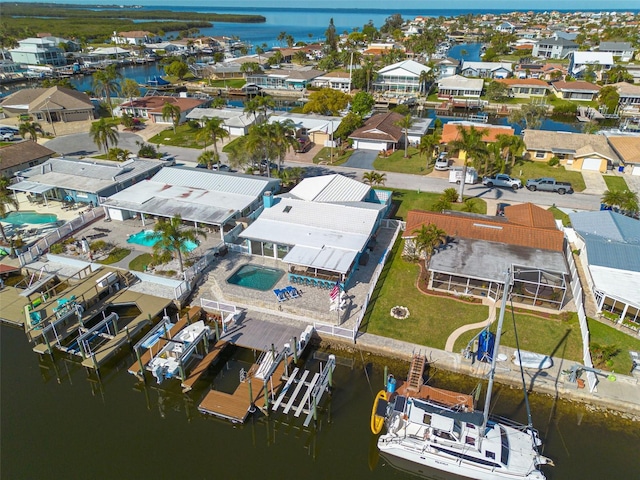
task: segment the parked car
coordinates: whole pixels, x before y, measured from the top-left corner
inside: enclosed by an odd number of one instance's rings
[[[449,159],[447,156],[446,152],[442,152],[444,153],[440,153],[436,160],[434,165],[434,169],[442,171],[450,169],[449,168]]]
[[[310,150],[313,145],[313,142],[303,139],[299,139],[299,144],[296,148],[296,153],[304,153]]]
[[[160,160],[167,163],[167,165],[171,166],[175,165],[176,161],[175,156],[167,153],[164,153],[160,158]]]
[[[226,172],[230,171],[230,169],[228,165],[215,163],[212,166],[212,170],[222,171],[226,171]]]
[[[531,191],[537,191],[535,190],[555,192],[563,196],[566,193],[573,193],[573,189],[570,183],[566,182],[558,182],[553,178],[545,178],[531,179],[527,180],[526,184],[526,188]]]
[[[8,132],[4,133],[0,133],[0,140],[3,141],[13,141],[15,138],[14,134],[11,132]]]
[[[496,216],[504,216],[505,210],[506,207],[511,206],[510,204],[506,203],[498,203],[496,209]]]
[[[494,187],[498,187],[511,188],[515,190],[522,188],[522,183],[520,179],[513,178],[508,175],[504,174],[497,174],[493,176],[487,176],[482,179],[482,183],[490,188]]]

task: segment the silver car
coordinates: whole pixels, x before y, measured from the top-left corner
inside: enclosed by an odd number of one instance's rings
[[[444,171],[449,169],[449,160],[446,154],[444,152],[440,154],[436,160],[434,165],[434,169],[437,170]]]

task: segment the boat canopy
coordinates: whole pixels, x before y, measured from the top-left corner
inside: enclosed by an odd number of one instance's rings
[[[435,414],[455,420],[466,422],[480,427],[483,423],[483,414],[480,412],[458,412],[430,403],[422,401],[417,399],[413,399],[414,405],[428,413]]]

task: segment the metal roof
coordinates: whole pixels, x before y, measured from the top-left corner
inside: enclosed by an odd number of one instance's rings
[[[601,237],[586,234],[583,238],[586,244],[587,256],[589,265],[594,265],[624,270],[640,272],[640,244],[632,244],[615,241]],[[640,298],[640,289],[638,295]]]
[[[292,264],[336,272],[343,273],[347,273],[359,252],[324,246],[320,248],[307,247],[298,245],[293,247],[283,259],[284,262]]]
[[[54,187],[49,185],[43,184],[27,181],[23,181],[17,183],[13,185],[8,186],[9,189],[16,191],[26,192],[30,193],[41,194],[53,189]]]
[[[596,236],[618,242],[632,243],[640,245],[640,222],[624,215],[608,210],[603,211],[579,212],[569,214],[572,226],[577,233],[584,238],[588,236]]]
[[[363,201],[369,194],[371,188],[367,185],[360,182],[338,174],[306,178],[289,192],[293,196],[308,201],[323,202],[327,203]]]
[[[626,270],[622,270],[593,265],[589,267],[596,289],[612,297],[634,305],[636,308],[640,308],[640,295],[637,293],[640,292],[640,273]]]

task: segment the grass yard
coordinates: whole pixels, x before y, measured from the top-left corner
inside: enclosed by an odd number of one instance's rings
[[[394,217],[399,219],[406,220],[407,212],[413,209],[430,211],[439,198],[441,194],[429,192],[419,192],[411,190],[403,190],[393,189],[392,201],[396,210]],[[476,199],[476,204],[478,209],[478,213],[486,213],[487,209],[486,202],[481,199]],[[452,204],[452,210],[462,210],[463,204],[461,203]],[[376,189],[386,189],[377,186]]]
[[[110,265],[119,262],[125,258],[131,253],[130,249],[116,247],[109,254],[107,258],[103,260],[96,262],[105,265]]]
[[[153,259],[152,255],[148,253],[144,253],[131,260],[128,266],[130,270],[145,272],[147,266],[152,263]]]
[[[158,134],[148,140],[148,143],[156,145],[160,144],[183,147],[201,149],[204,147],[204,143],[196,140],[196,136],[200,129],[191,127],[187,124],[183,124],[178,126],[175,134],[172,127],[170,127]]]
[[[582,363],[582,343],[580,329],[576,313],[572,313],[568,321],[554,318],[543,318],[522,313],[515,314],[520,349],[555,356]],[[516,344],[512,316],[509,309],[505,316],[501,341],[501,345],[515,348]],[[459,352],[464,349],[473,338],[482,330],[478,329],[463,334],[459,337],[454,346],[454,352]],[[494,333],[496,325],[492,325]],[[500,315],[498,309],[495,315]]]
[[[207,86],[221,88],[242,88],[246,83],[245,79],[241,78],[237,79],[213,80],[208,80],[206,83]]]
[[[416,287],[416,280],[420,272],[418,264],[405,261],[401,255],[403,242],[400,238],[395,245],[377,288],[374,292],[370,306],[363,323],[367,333],[373,334],[440,349],[444,349],[447,338],[459,326],[484,320],[488,315],[488,307],[477,304],[469,304],[451,299],[422,294]],[[391,317],[390,312],[393,307],[398,305],[408,307],[410,314],[409,318],[400,320]]]
[[[630,190],[624,178],[620,176],[607,175],[603,175],[603,178],[607,186],[608,190],[613,191],[623,191]]]
[[[563,226],[568,227],[572,226],[571,225],[570,219],[568,215],[559,209],[555,207],[550,207],[548,210],[552,213],[555,219],[563,221],[562,222]]]
[[[339,150],[334,147],[333,156],[333,162],[330,161],[331,155],[331,147],[324,147],[320,149],[313,159],[313,164],[318,164],[322,162],[327,164],[336,165],[341,165],[349,159],[353,152],[353,150],[347,150],[343,155],[339,155]]]
[[[527,160],[519,160],[511,171],[512,175],[521,179],[524,186],[527,179],[546,177],[553,177],[558,181],[571,183],[574,191],[579,192],[583,191],[586,187],[581,172],[568,171],[562,166],[558,166],[552,167],[548,166],[546,162],[538,162]]]
[[[617,330],[611,326],[593,319],[588,319],[590,335],[590,340],[592,344],[598,344],[602,346],[609,345],[616,345],[620,350],[617,355],[611,357],[611,363],[609,367],[612,371],[627,375],[631,370],[632,362],[628,351],[640,351],[640,339],[624,333]]]
[[[426,175],[432,171],[432,166],[427,166],[428,160],[426,156],[419,155],[418,150],[410,147],[408,150],[408,158],[404,158],[404,148],[399,149],[387,157],[377,157],[374,162],[374,169],[382,171],[422,175]]]

